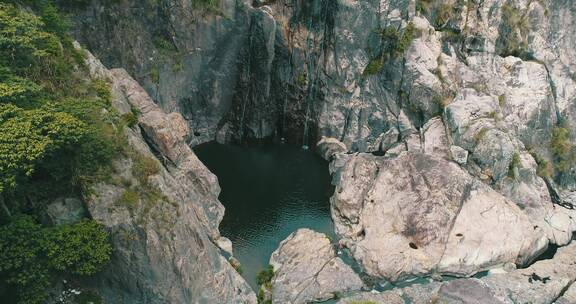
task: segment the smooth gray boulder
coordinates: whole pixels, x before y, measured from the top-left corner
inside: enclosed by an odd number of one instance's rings
[[[43,221],[50,225],[72,224],[86,218],[88,214],[86,209],[82,201],[77,198],[58,198],[53,202],[47,205]]]
[[[500,301],[492,290],[482,281],[478,279],[459,279],[444,283],[437,292],[438,304],[482,304],[486,303],[497,304],[504,304],[504,302]]]
[[[467,165],[468,151],[458,146],[452,146],[450,148],[450,152],[453,160],[457,162],[458,164],[463,165]]]
[[[354,304],[359,303],[382,304],[429,304],[436,300],[435,295],[437,291],[441,286],[441,283],[435,282],[430,282],[423,284],[416,284],[402,288],[395,288],[391,290],[380,292],[373,291],[369,292],[360,292],[356,294],[347,296],[337,302],[339,304]]]
[[[430,120],[422,127],[423,141],[422,145],[423,147],[423,152],[427,154],[433,154],[440,157],[450,158],[449,143],[444,124],[440,117],[435,117]]]
[[[316,149],[318,154],[327,161],[331,161],[333,156],[338,153],[344,153],[348,150],[345,144],[334,138],[324,137],[316,144]]]
[[[380,157],[368,154],[349,155],[347,161],[340,169],[334,195],[331,199],[331,211],[337,233],[342,237],[341,243],[351,249],[352,254],[369,275],[394,281],[407,277],[434,274],[447,274],[459,276],[466,276],[510,262],[521,265],[530,261],[547,248],[548,240],[542,228],[535,227],[525,213],[511,201],[467,173],[456,164],[442,158],[426,154],[407,152],[395,158]]]
[[[354,271],[338,257],[330,240],[326,235],[307,229],[299,229],[284,240],[270,258],[270,263],[274,268],[275,275],[272,280],[272,302],[281,304],[286,303],[307,303],[311,301],[320,301],[332,298],[339,294],[360,289],[363,285],[362,281]]]

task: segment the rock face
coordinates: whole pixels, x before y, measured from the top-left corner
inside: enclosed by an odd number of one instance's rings
[[[459,279],[442,283],[434,282],[423,285],[416,285],[375,294],[364,292],[340,300],[339,304],[353,303],[360,300],[367,300],[376,303],[422,304],[427,303],[492,304],[531,303],[535,304],[574,303],[574,282],[576,278],[576,243],[560,249],[553,259],[539,261],[524,269],[514,270],[508,273],[493,274],[480,279]]]
[[[450,145],[465,149],[452,156],[474,176],[492,185],[519,205],[550,206],[545,182],[534,174],[521,174],[521,183],[505,181],[514,169],[518,155],[523,159],[532,155],[539,163],[530,170],[554,160],[551,142],[553,129],[560,127],[568,128],[572,142],[576,139],[576,74],[575,29],[576,11],[569,0],[555,1],[496,0],[472,2],[456,1],[416,1],[396,0],[374,1],[324,0],[241,1],[231,0],[210,1],[213,5],[203,5],[195,0],[170,0],[148,1],[94,1],[75,9],[77,38],[108,65],[128,69],[165,112],[180,112],[191,130],[188,140],[192,145],[215,139],[224,142],[249,140],[275,136],[300,145],[312,146],[323,137],[333,138],[343,143],[350,152],[387,152],[390,156],[417,149],[429,153],[450,154]],[[560,184],[562,196],[553,200],[562,203],[576,191],[576,165],[561,174],[555,173],[548,181]],[[562,233],[543,227],[552,242],[563,244],[567,242],[568,228]],[[531,217],[540,214],[542,226],[558,211],[546,208],[532,208]]]
[[[220,0],[204,5],[194,0],[164,0],[147,2],[130,0],[118,2],[94,1],[75,10],[77,38],[109,66],[124,67],[137,79],[164,110],[180,112],[193,131],[189,141],[194,144],[210,140],[234,141],[275,136],[286,138],[289,142],[312,146],[324,136],[339,139],[350,151],[375,152],[388,131],[397,129],[403,139],[413,131],[423,128],[430,119],[446,112],[480,109],[468,129],[452,130],[455,144],[471,152],[471,157],[489,177],[497,180],[504,177],[515,150],[530,149],[544,159],[552,159],[549,147],[551,131],[560,123],[573,130],[576,126],[575,51],[574,44],[576,12],[569,0],[556,1],[494,0],[470,3],[461,1],[425,1],[388,0],[382,1],[313,0],[252,1]],[[562,180],[576,190],[576,171]],[[469,140],[480,133],[478,142]],[[379,33],[387,32],[385,39]]]
[[[350,248],[355,259],[359,261],[367,273],[373,276],[393,280],[412,276],[436,273],[466,276],[508,262],[523,264],[530,261],[547,248],[548,240],[542,228],[534,227],[529,218],[513,202],[471,176],[455,164],[435,156],[414,152],[409,152],[392,159],[366,154],[351,156],[343,167],[334,195],[331,200],[333,217],[337,233],[343,237],[342,243]]]
[[[59,198],[47,206],[44,218],[44,220],[47,224],[52,225],[71,224],[79,221],[86,217],[86,211],[83,205],[82,201],[77,198]]]
[[[307,229],[299,229],[283,241],[275,252],[271,255],[270,263],[274,268],[275,274],[272,280],[272,303],[307,303],[313,301],[320,301],[332,298],[337,294],[359,289],[364,285],[355,272],[337,256],[332,244],[326,235]]]
[[[316,147],[317,151],[325,160],[330,161],[336,153],[345,153],[347,150],[346,146],[341,142],[336,139],[323,137],[317,144]]]
[[[214,178],[185,146],[215,139],[222,142],[243,141],[275,136],[300,145],[312,146],[320,140],[318,150],[328,160],[338,186],[331,205],[338,232],[370,275],[395,279],[413,275],[436,273],[467,275],[508,262],[522,264],[531,260],[549,244],[568,245],[576,228],[576,164],[559,164],[552,140],[555,129],[566,128],[568,148],[576,141],[576,11],[572,0],[544,1],[506,0],[464,1],[352,0],[206,1],[189,0],[127,1],[94,1],[74,9],[76,37],[109,66],[125,68],[146,89],[146,93],[123,71],[114,71],[116,106],[125,114],[132,106],[143,109],[138,130],[127,130],[132,144],[144,155],[158,154],[164,166],[154,181],[171,202],[182,203],[185,215],[176,213],[176,236],[153,235],[148,228],[138,230],[141,237],[159,242],[139,241],[140,252],[155,244],[153,254],[134,263],[157,264],[151,274],[144,267],[139,270],[150,278],[162,277],[168,266],[153,259],[158,251],[170,258],[190,254],[200,267],[192,272],[190,259],[182,259],[175,268],[184,273],[168,278],[169,286],[196,295],[206,286],[207,299],[215,299],[228,285],[240,288],[226,263],[215,267],[219,258],[211,244],[219,239],[217,228],[223,209],[217,201],[218,186]],[[197,231],[204,249],[188,251],[189,244],[161,250],[165,240],[180,239]],[[204,286],[175,281],[211,268],[226,269]],[[98,190],[105,197],[97,203],[108,207],[123,192],[119,185],[107,185]],[[137,230],[127,214],[119,218],[100,209],[102,221],[117,221]],[[131,160],[117,162],[126,179],[135,179],[130,174]],[[442,290],[458,298],[457,285]],[[171,288],[159,288],[151,294],[169,295]],[[485,295],[483,284],[475,283],[480,295]],[[90,66],[95,72],[106,73],[104,68]],[[147,281],[136,286],[152,286],[155,282]],[[169,300],[187,300],[187,294]],[[216,3],[212,6],[201,6],[200,2]],[[221,301],[235,297],[227,293]]]
[[[224,258],[215,244],[219,238],[218,225],[223,215],[224,208],[217,199],[220,190],[216,178],[197,158],[187,144],[188,125],[178,113],[166,114],[153,102],[144,89],[123,70],[119,69],[108,71],[95,59],[88,54],[88,63],[93,77],[109,81],[112,87],[113,105],[120,114],[131,113],[131,107],[139,111],[138,125],[123,130],[130,147],[126,156],[115,161],[115,171],[110,182],[96,184],[87,198],[87,205],[90,216],[110,229],[115,250],[110,264],[92,283],[99,291],[107,303],[256,303],[255,294],[248,285]],[[143,164],[147,167],[158,167],[148,177],[139,176]],[[135,202],[128,204],[127,193],[136,194]]]

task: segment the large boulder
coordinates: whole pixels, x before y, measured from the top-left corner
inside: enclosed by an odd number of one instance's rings
[[[63,197],[55,200],[51,203],[47,205],[45,213],[43,217],[43,221],[50,225],[72,224],[81,220],[88,215],[86,210],[82,201],[77,198],[69,197]]]
[[[271,256],[270,263],[274,268],[275,274],[272,280],[272,303],[305,303],[330,299],[341,293],[358,290],[364,285],[355,272],[337,256],[332,244],[326,235],[307,229],[299,229],[281,242],[280,246]]]
[[[426,304],[430,303],[449,304],[510,304],[521,303],[544,304],[571,304],[576,303],[576,286],[574,282],[576,278],[576,244],[572,244],[566,247],[559,249],[552,259],[538,261],[529,267],[508,272],[501,271],[479,279],[471,278],[452,280],[445,282],[434,282],[413,285],[382,292],[361,292],[344,298],[337,303],[341,304],[350,304],[362,301],[369,301],[380,304]]]
[[[323,158],[328,161],[332,160],[333,156],[338,153],[343,153],[347,152],[347,146],[335,138],[323,137],[316,145],[316,149],[318,154]]]
[[[394,281],[405,277],[431,274],[435,273],[466,276],[509,262],[521,265],[530,261],[547,248],[548,240],[542,228],[533,225],[524,212],[513,202],[471,176],[453,162],[430,155],[418,153],[404,153],[393,159],[365,154],[349,156],[346,163],[340,167],[335,193],[331,199],[331,210],[337,233],[342,237],[341,243],[350,248],[353,256],[369,275]]]

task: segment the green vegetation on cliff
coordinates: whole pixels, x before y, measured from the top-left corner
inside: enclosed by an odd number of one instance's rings
[[[413,23],[411,22],[400,32],[396,27],[388,27],[381,31],[382,49],[381,53],[370,61],[363,72],[363,76],[367,76],[379,73],[383,68],[386,61],[391,58],[401,57],[409,47],[416,36],[417,30]]]
[[[576,145],[570,141],[570,133],[568,129],[563,127],[557,127],[553,130],[550,148],[553,154],[553,160],[555,177],[558,183],[562,185],[566,183],[569,184],[574,176],[574,171],[576,167]]]
[[[16,291],[19,303],[40,303],[45,298],[47,289],[55,279],[63,275],[82,276],[97,273],[108,261],[112,250],[107,232],[98,223],[87,219],[74,224],[47,226],[38,223],[48,203],[61,196],[81,196],[92,182],[107,178],[110,171],[110,161],[122,150],[119,132],[113,125],[123,122],[110,107],[110,93],[107,83],[87,80],[82,53],[75,49],[66,34],[68,24],[49,1],[12,1],[13,3],[0,3],[0,126],[2,130],[0,137],[0,284],[9,284]],[[60,1],[61,4],[80,5],[85,1]]]

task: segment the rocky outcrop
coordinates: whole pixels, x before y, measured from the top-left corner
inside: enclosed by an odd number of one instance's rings
[[[376,303],[422,304],[427,303],[439,303],[482,304],[486,303],[497,304],[530,303],[538,304],[569,303],[574,303],[574,282],[576,278],[576,245],[573,244],[559,249],[553,259],[539,261],[524,269],[514,270],[508,273],[504,272],[489,275],[480,279],[473,278],[452,280],[444,283],[434,282],[422,285],[413,285],[409,287],[391,290],[380,293],[373,293],[363,292],[340,300],[339,304],[353,303],[360,300],[372,301]]]
[[[222,255],[215,244],[219,238],[218,225],[223,215],[224,209],[217,198],[220,190],[216,178],[197,158],[187,144],[188,125],[178,113],[166,114],[155,104],[142,87],[123,70],[119,69],[108,71],[88,54],[88,63],[94,78],[103,79],[110,82],[112,89],[112,104],[120,114],[139,113],[138,124],[132,127],[124,127],[123,133],[127,141],[127,146],[123,156],[115,161],[115,170],[111,179],[94,185],[87,200],[87,206],[91,217],[109,229],[115,250],[111,262],[92,283],[99,291],[107,303],[192,303],[199,302],[222,303],[256,303],[255,293]]]
[[[468,276],[480,271],[509,262],[521,265],[530,261],[546,249],[548,240],[542,228],[535,226],[516,204],[468,174],[457,165],[439,157],[410,151],[395,158],[389,158],[363,154],[350,156],[341,170],[334,195],[331,200],[333,217],[337,233],[343,238],[342,243],[350,248],[353,256],[371,276],[395,280],[411,276],[426,275],[434,273]]]
[[[222,142],[251,140],[274,136],[309,147],[324,137],[318,150],[328,160],[338,186],[332,205],[337,230],[372,276],[398,278],[407,275],[441,272],[465,275],[506,262],[524,263],[534,258],[549,243],[564,245],[570,242],[575,226],[576,165],[568,165],[562,174],[549,169],[559,162],[551,146],[554,129],[567,128],[571,146],[576,139],[576,11],[571,0],[548,1],[502,0],[470,1],[351,1],[347,0],[211,1],[215,6],[199,6],[196,0],[126,1],[95,1],[75,10],[77,37],[110,66],[126,68],[165,111],[182,113],[164,118],[155,111],[139,122],[149,145],[168,168],[187,166],[194,172],[176,173],[178,182],[164,187],[199,204],[189,204],[212,241],[218,240],[217,226],[223,210],[210,195],[218,191],[211,178],[180,144],[184,139],[194,145],[214,138]],[[203,185],[204,193],[199,199],[171,185],[181,183],[192,189],[199,188],[188,180],[192,179]],[[384,252],[382,237],[396,245],[392,251]],[[348,155],[342,152],[371,152],[376,155]],[[130,109],[124,101],[122,114]],[[488,228],[505,230],[501,235]],[[192,131],[183,132],[185,123]],[[502,240],[506,234],[512,241]]]
[[[77,198],[68,197],[64,198],[58,198],[53,202],[47,205],[44,215],[42,219],[46,224],[50,225],[54,225],[71,224],[79,221],[86,217],[86,211],[82,202],[82,201]]]
[[[551,156],[547,146],[552,128],[560,122],[574,128],[576,90],[574,84],[576,54],[573,50],[575,13],[569,0],[549,2],[516,0],[512,1],[494,0],[470,3],[454,1],[406,1],[402,0],[354,2],[345,0],[279,1],[243,1],[223,0],[204,5],[192,0],[166,0],[147,2],[130,0],[121,2],[95,1],[77,10],[77,37],[109,65],[124,67],[140,82],[164,110],[181,112],[193,131],[190,140],[194,144],[216,138],[226,141],[278,136],[297,144],[312,145],[324,136],[339,139],[352,151],[371,152],[378,147],[383,134],[396,128],[404,134],[405,118],[416,129],[422,128],[427,121],[443,112],[445,108],[473,89],[479,97],[493,101],[484,127],[505,131],[546,158]],[[503,159],[496,164],[481,163],[491,168],[495,178],[503,177],[506,164],[511,158],[506,149],[511,147],[503,135],[491,130],[475,157],[486,160],[493,152],[489,144],[503,143]]]
[[[323,158],[328,161],[332,159],[335,154],[347,152],[347,147],[341,142],[336,139],[332,138],[323,137],[316,145],[317,153]]]
[[[339,294],[360,289],[364,285],[355,272],[337,256],[332,244],[326,235],[307,229],[299,229],[283,241],[275,252],[271,255],[270,263],[274,268],[274,276],[271,281],[272,289],[272,303],[307,303],[313,301],[320,301],[332,298]]]

